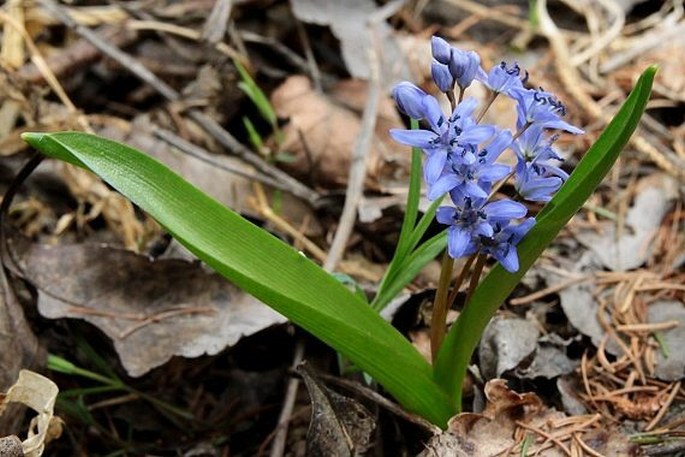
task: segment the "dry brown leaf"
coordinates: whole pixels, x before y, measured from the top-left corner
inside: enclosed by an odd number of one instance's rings
[[[498,377],[508,371],[517,367],[536,350],[538,339],[540,335],[538,327],[531,320],[516,318],[495,317],[488,325],[485,330],[479,346],[480,369],[486,380]]]
[[[53,319],[69,317],[83,319],[95,325],[111,339],[125,369],[132,376],[140,376],[168,361],[172,356],[197,357],[205,354],[214,355],[246,336],[278,323],[284,323],[286,319],[216,274],[206,272],[200,264],[171,259],[154,261],[131,252],[98,245],[81,244],[50,247],[45,245],[33,244],[16,253],[19,265],[25,277],[38,290],[38,310],[43,316]]]
[[[487,403],[485,410],[481,413],[461,413],[450,420],[447,431],[433,437],[419,457],[482,457],[500,455],[518,455],[517,449],[526,433],[534,439],[527,451],[532,455],[541,447],[545,448],[539,455],[550,457],[564,456],[571,445],[572,435],[553,428],[555,422],[567,417],[564,413],[545,407],[537,396],[533,393],[520,394],[510,390],[503,379],[495,379],[486,383],[485,392]],[[589,446],[602,455],[623,456],[638,455],[639,447],[630,443],[627,437],[610,426],[600,429],[578,427],[574,432]],[[538,430],[547,435],[556,433],[556,442],[546,442],[545,437],[533,430]],[[560,449],[560,444],[566,446],[566,450]]]
[[[307,78],[303,76],[291,76],[272,93],[271,101],[278,116],[290,120],[283,130],[284,138],[283,149],[294,156],[295,161],[284,165],[290,172],[305,180],[313,177],[316,183],[342,187],[346,184],[350,163],[350,159],[360,128],[360,118],[358,112],[363,107],[361,101],[365,98],[366,84],[359,82],[348,82],[340,85],[337,99],[345,100],[345,104],[354,110],[349,109],[333,99],[315,91]],[[367,186],[378,189],[383,176],[393,173],[393,162],[397,162],[405,174],[410,160],[409,150],[393,143],[388,134],[389,128],[403,126],[389,99],[384,99],[379,110],[380,117],[375,130],[376,138],[367,157]]]
[[[370,446],[370,440],[375,427],[375,420],[369,411],[355,400],[339,394],[327,388],[318,381],[306,365],[302,364],[296,369],[305,382],[312,404],[312,417],[307,436],[307,456],[319,457],[338,456],[351,456],[362,455]]]
[[[8,278],[4,271],[0,271],[0,391],[7,389],[14,383],[22,368],[32,368],[43,365],[45,357],[45,351],[40,344],[36,336],[32,331],[27,321],[21,304],[18,300],[13,288],[8,282]],[[0,415],[0,430],[13,430],[22,422],[23,416],[15,414],[7,414],[5,416]],[[6,265],[2,267],[10,267]]]

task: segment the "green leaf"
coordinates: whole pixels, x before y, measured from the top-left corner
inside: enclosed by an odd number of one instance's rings
[[[462,385],[470,359],[488,322],[527,271],[570,219],[582,206],[606,175],[636,128],[648,101],[656,67],[649,67],[642,75],[633,90],[616,115],[580,162],[566,183],[538,216],[535,225],[518,247],[520,267],[517,273],[510,274],[499,265],[492,269],[476,290],[473,296],[448,334],[439,352],[434,369],[435,379],[451,397],[452,404],[460,411]]]
[[[270,123],[273,128],[277,130],[277,116],[267,97],[242,64],[238,61],[234,59],[234,63],[242,79],[242,81],[238,83],[238,87],[248,96],[258,109],[263,118]]]
[[[256,129],[254,125],[248,117],[244,116],[243,115],[242,120],[248,134],[249,141],[253,146],[257,152],[261,154],[264,146],[264,144],[260,134]]]
[[[447,246],[447,238],[445,230],[422,244],[397,267],[395,273],[387,283],[386,287],[376,296],[373,302],[374,309],[380,311],[408,284],[416,277],[419,272],[427,263],[436,258]]]
[[[412,150],[412,157],[409,189],[405,213],[396,250],[379,286],[371,305],[376,311],[380,311],[408,284],[413,280],[421,269],[438,255],[439,251],[434,253],[436,245],[434,241],[427,246],[417,247],[434,218],[436,211],[444,197],[435,200],[416,224],[420,196],[422,177],[422,151],[414,146]],[[419,129],[419,124],[417,120],[411,119],[411,129]]]
[[[442,392],[433,380],[430,366],[405,338],[366,304],[302,254],[246,220],[203,193],[153,158],[128,146],[95,136],[78,132],[24,133],[23,139],[44,154],[91,170],[153,217],[187,248],[219,273],[333,347],[378,381],[408,409],[441,426],[445,426],[453,411]]]
[[[406,207],[398,242],[394,256],[393,261],[397,260],[401,262],[410,251],[408,244],[408,240],[413,230],[417,216],[421,190],[422,172],[421,168],[422,160],[422,152],[419,148],[413,147],[411,155],[411,164],[409,188]],[[411,129],[418,129],[419,125],[417,120],[411,119]]]

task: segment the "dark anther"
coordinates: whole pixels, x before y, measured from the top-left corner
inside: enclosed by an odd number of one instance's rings
[[[526,84],[529,78],[529,74],[527,70],[525,72],[524,70],[524,75],[521,79],[522,83],[525,84]]]

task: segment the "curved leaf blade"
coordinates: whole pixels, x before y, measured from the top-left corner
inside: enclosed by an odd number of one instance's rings
[[[408,409],[443,427],[453,412],[446,397],[433,381],[430,366],[406,339],[367,305],[314,263],[279,240],[246,220],[203,193],[153,158],[131,147],[95,136],[78,132],[25,133],[23,139],[44,154],[91,170],[153,217],[187,248],[219,273],[336,349],[377,380]]]

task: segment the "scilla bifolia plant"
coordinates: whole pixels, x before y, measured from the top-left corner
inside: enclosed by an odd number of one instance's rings
[[[500,64],[485,74],[476,53],[456,50],[440,39],[433,39],[433,78],[452,104],[451,115],[444,116],[435,99],[409,83],[401,83],[393,92],[400,109],[413,119],[425,121],[422,129],[392,131],[392,136],[401,143],[414,146],[408,203],[396,252],[372,302],[368,304],[303,255],[215,201],[150,156],[114,141],[79,132],[25,133],[23,139],[44,154],[91,170],[153,217],[181,243],[219,273],[333,347],[384,386],[404,407],[444,428],[449,418],[461,410],[461,387],[471,355],[489,319],[540,254],[598,186],[635,129],[648,99],[656,69],[647,69],[624,104],[569,178],[556,164],[558,160],[549,131],[581,132],[563,120],[564,108],[551,93],[525,87],[525,74],[516,65]],[[434,362],[432,367],[403,336],[377,314],[414,276],[424,264],[448,247],[437,293],[434,321]],[[480,122],[483,114],[498,95],[513,98],[518,110],[518,123],[512,131]],[[444,315],[468,269],[473,266],[466,307],[445,337]],[[474,79],[491,89],[491,97],[479,111],[474,100],[464,96]],[[434,205],[418,220],[417,211],[422,175]],[[446,227],[446,232],[421,243],[433,216]],[[454,286],[450,287],[453,258],[469,258]],[[548,202],[535,219],[526,216],[525,200]],[[498,197],[499,186],[512,179],[517,195],[513,200]],[[508,149],[516,153],[517,163],[513,170],[495,160]],[[481,282],[477,280],[488,256],[498,261]],[[439,207],[443,193],[449,203]],[[421,155],[426,155],[422,174]]]

